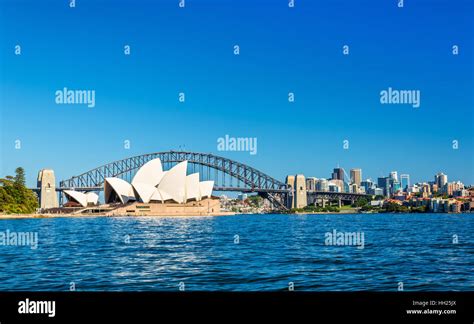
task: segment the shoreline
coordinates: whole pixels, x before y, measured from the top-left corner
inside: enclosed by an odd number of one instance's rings
[[[91,214],[86,213],[82,214],[65,214],[67,213],[59,214],[48,213],[42,214],[0,214],[0,219],[22,219],[45,218],[84,218],[107,217],[203,217],[226,216],[231,216],[236,215],[236,213],[230,212],[220,212],[216,213],[207,214],[199,215],[144,215],[109,215],[101,213]]]
[[[5,220],[12,219],[23,219],[46,218],[85,218],[108,217],[157,217],[168,218],[177,217],[181,218],[186,217],[186,218],[193,217],[215,217],[224,216],[247,215],[251,215],[253,214],[226,212],[220,212],[222,213],[217,213],[205,215],[117,215],[95,214],[0,214],[0,220],[5,219]],[[294,213],[280,213],[282,214],[275,213],[275,215],[352,215],[359,214],[363,215],[372,214],[451,214],[455,215],[460,214],[472,214],[472,212],[450,213],[408,213],[386,212],[385,213],[379,212],[362,213],[360,212],[344,211],[346,212],[312,212],[300,213],[302,212]],[[266,213],[260,214],[256,213],[254,215],[260,215],[273,214],[271,213]]]

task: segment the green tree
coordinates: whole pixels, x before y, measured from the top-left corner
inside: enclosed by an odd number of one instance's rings
[[[15,184],[23,186],[25,186],[25,172],[23,168],[21,167],[17,167],[15,171],[15,176],[14,180]]]
[[[0,179],[0,212],[9,213],[33,213],[38,206],[38,200],[36,194],[32,191],[25,187],[25,174],[23,168],[17,168],[15,171],[16,175],[15,177],[7,176],[4,179]]]

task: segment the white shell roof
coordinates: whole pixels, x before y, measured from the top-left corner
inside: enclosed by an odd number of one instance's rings
[[[178,203],[184,203],[186,200],[185,193],[186,195],[186,184],[187,160],[179,163],[172,168],[166,172],[158,186],[158,190],[162,196],[163,200],[172,199]]]
[[[193,199],[200,200],[200,196],[199,173],[194,173],[192,174],[187,176],[186,179],[186,200]]]
[[[104,195],[106,203],[110,202],[110,197],[113,191],[117,194],[122,203],[126,203],[131,200],[135,200],[139,199],[145,203],[152,201],[160,201],[173,200],[178,203],[184,203],[189,199],[193,199],[200,200],[204,197],[211,197],[214,184],[214,181],[207,181],[199,182],[199,173],[187,174],[188,161],[180,162],[168,171],[163,171],[160,159],[154,159],[143,165],[137,172],[133,179],[131,184],[119,178],[106,178],[104,182]],[[91,196],[91,201],[97,198]]]
[[[151,200],[153,195],[157,190],[154,186],[147,183],[138,182],[134,182],[132,186],[135,191],[136,195],[137,196],[143,201],[141,202],[147,203]]]
[[[107,204],[109,202],[109,198],[112,190],[117,194],[122,203],[126,203],[130,200],[134,200],[135,198],[132,186],[126,181],[119,178],[106,178],[104,182],[104,196]]]
[[[84,193],[72,190],[64,190],[64,193],[68,199],[69,200],[73,200],[80,204],[81,206],[86,207],[87,205],[87,197]]]
[[[99,197],[96,193],[91,192],[87,193],[83,193],[78,191],[70,190],[64,190],[64,192],[68,199],[71,200],[71,199],[79,203],[82,207],[87,207],[88,203],[90,203],[97,204]]]
[[[134,177],[132,181],[132,186],[136,183],[140,183],[147,184],[153,186],[157,186],[160,182],[164,174],[161,161],[159,158],[150,161],[144,164],[137,172]]]
[[[199,183],[200,191],[200,195],[201,199],[205,197],[211,197],[214,184],[214,181],[203,181]]]
[[[89,193],[86,193],[87,198],[87,202],[90,203],[97,204],[99,199],[99,195],[95,194],[97,193],[91,192],[87,192]]]

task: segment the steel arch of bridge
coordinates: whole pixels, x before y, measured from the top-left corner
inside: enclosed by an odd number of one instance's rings
[[[200,165],[208,168],[217,170],[234,178],[244,184],[244,187],[228,187],[215,185],[214,190],[221,191],[233,191],[256,192],[271,194],[283,194],[288,193],[291,189],[284,183],[275,179],[256,169],[242,163],[226,158],[207,153],[203,153],[176,151],[170,151],[166,152],[158,152],[136,156],[112,162],[60,182],[60,188],[67,188],[95,190],[100,190],[106,177],[121,177],[137,170],[147,162],[154,159],[159,158],[164,165],[168,163],[178,163],[187,160],[190,164]]]

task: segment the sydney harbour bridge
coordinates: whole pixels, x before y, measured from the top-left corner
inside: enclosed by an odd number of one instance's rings
[[[226,158],[207,153],[176,151],[169,151],[145,154],[116,161],[106,164],[59,182],[59,186],[56,190],[60,192],[64,190],[93,191],[99,191],[103,190],[104,179],[110,177],[118,177],[130,182],[137,170],[146,163],[159,157],[165,170],[169,169],[176,164],[183,161],[188,161],[188,169],[193,172],[198,172],[204,180],[214,180],[214,191],[229,192],[256,193],[266,199],[277,209],[284,210],[288,209],[290,199],[293,195],[293,191],[290,186],[254,168],[242,163]],[[361,194],[314,191],[308,191],[308,196],[312,196],[312,200],[318,199],[354,201],[366,195]],[[60,203],[63,199],[64,194],[60,193]]]

